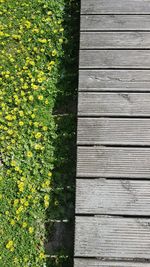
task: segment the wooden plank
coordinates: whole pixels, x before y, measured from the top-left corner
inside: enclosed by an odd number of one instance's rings
[[[150,50],[119,50],[115,49],[117,50],[80,50],[80,69],[85,68],[89,69],[91,68],[96,69],[100,68],[107,69],[115,68],[132,69],[140,68],[141,69],[150,69]]]
[[[95,144],[104,145],[139,145],[143,146],[150,145],[150,119],[126,118],[78,118],[78,142],[76,142],[80,145],[97,145]]]
[[[127,215],[150,216],[150,181],[118,180],[112,180],[100,178],[101,179],[77,179],[76,184],[76,214],[96,214],[117,215]]]
[[[113,91],[150,91],[150,70],[80,70],[79,75],[79,90],[82,91],[86,90],[87,91],[108,91],[106,90]]]
[[[106,261],[98,259],[94,259],[80,258],[75,258],[74,263],[74,267],[149,267],[150,265],[150,263],[148,262],[139,262],[117,261]]]
[[[115,48],[150,48],[150,32],[95,32],[81,32],[80,37],[80,48],[83,49],[93,49],[110,48],[108,49]]]
[[[132,117],[132,116],[139,117],[137,116],[146,117],[150,117],[150,94],[148,93],[109,93],[79,92],[78,105],[78,115],[81,116],[125,116]]]
[[[150,259],[150,252],[149,254],[150,246],[150,219],[126,218],[121,217],[101,216],[95,216],[91,217],[83,216],[85,217],[77,216],[76,219],[76,227],[75,250],[75,257],[110,257],[114,258],[127,259],[131,259],[135,258],[142,259]]]
[[[77,165],[77,177],[92,177],[115,178],[145,178],[150,179],[150,148],[138,148],[116,147],[102,147],[98,146],[86,147],[82,146],[78,147],[77,158],[78,156]]]
[[[127,15],[82,15],[81,18],[81,31],[100,31],[98,30],[105,31],[123,31],[121,30],[128,31],[149,31],[150,29],[150,15],[133,15],[135,16]]]
[[[149,0],[106,0],[82,0],[81,3],[81,14],[114,14],[112,13],[119,14],[150,14],[150,4]]]

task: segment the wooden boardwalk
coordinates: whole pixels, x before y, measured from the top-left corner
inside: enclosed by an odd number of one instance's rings
[[[77,165],[76,196],[75,262],[74,267],[150,267],[150,0],[81,0],[81,21],[80,48],[78,114]]]

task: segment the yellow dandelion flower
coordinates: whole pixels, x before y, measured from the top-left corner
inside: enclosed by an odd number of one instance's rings
[[[25,21],[25,25],[27,29],[31,28],[31,22],[27,20]]]
[[[16,222],[15,221],[13,218],[10,222],[11,225],[14,226]]]
[[[52,15],[52,11],[48,11],[47,14],[48,15]]]
[[[45,258],[45,254],[42,252],[40,252],[39,257],[40,259],[44,259]]]
[[[52,176],[52,172],[48,172],[48,176],[51,177]]]
[[[19,121],[19,125],[22,126],[24,125],[24,122],[23,121]]]
[[[57,50],[55,48],[52,52],[52,55],[53,57],[57,55]]]
[[[27,157],[30,158],[33,156],[33,153],[30,151],[27,152]]]
[[[28,222],[23,222],[22,227],[22,228],[26,228],[28,224],[26,223]]]
[[[6,248],[10,250],[14,247],[14,242],[11,240],[7,242],[9,243],[6,244]]]
[[[32,234],[34,230],[34,228],[33,227],[29,227],[29,229],[28,229],[30,234]]]
[[[38,131],[35,135],[35,138],[38,139],[42,137],[42,134],[39,132]]]
[[[43,126],[42,130],[43,128],[43,131],[47,131],[48,129],[48,127],[47,126]]]
[[[38,98],[38,100],[42,101],[43,99],[43,95],[39,95]]]
[[[34,99],[34,98],[31,94],[29,97],[30,102],[31,101],[35,100]]]

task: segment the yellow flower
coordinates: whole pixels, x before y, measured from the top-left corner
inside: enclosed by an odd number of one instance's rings
[[[20,169],[17,165],[15,168],[16,171],[20,171]]]
[[[24,205],[27,207],[29,204],[29,202],[27,201],[25,201]]]
[[[16,161],[12,160],[11,162],[11,166],[16,166]]]
[[[47,14],[48,15],[52,15],[52,11],[48,11]]]
[[[22,212],[24,208],[22,207],[24,206],[21,206],[17,209],[16,213],[17,215]]]
[[[43,126],[42,130],[43,128],[43,131],[47,131],[48,129],[48,127],[47,126]]]
[[[27,227],[27,222],[23,222],[22,227],[25,228]]]
[[[30,102],[31,100],[32,102],[34,98],[31,94],[29,97]]]
[[[63,43],[63,39],[61,37],[59,40],[60,45],[61,44]]]
[[[12,135],[13,134],[13,130],[9,130],[7,131],[9,135]]]
[[[14,242],[12,240],[8,241],[8,243],[6,244],[6,248],[12,251],[12,250],[14,246]]]
[[[42,134],[39,132],[38,131],[35,135],[36,140],[37,139],[41,138]]]
[[[5,118],[7,119],[5,120],[12,121],[13,120],[13,116],[9,115],[8,114]]]
[[[39,42],[44,44],[47,43],[47,39],[43,39],[39,38],[38,40]]]
[[[43,100],[43,95],[39,95],[38,98],[39,100]]]
[[[57,55],[57,52],[55,48],[52,52],[52,55],[53,57]]]
[[[29,227],[29,233],[32,234],[34,230],[34,228],[33,227]]]
[[[24,190],[24,182],[22,181],[20,182],[18,182],[18,187],[20,192],[23,192]]]
[[[27,29],[31,28],[31,22],[27,20],[25,21],[25,25]]]
[[[38,150],[42,149],[42,146],[39,144],[35,144],[35,149]]]
[[[24,116],[24,112],[23,111],[19,111],[19,114],[22,118]]]
[[[64,30],[64,28],[60,28],[60,32],[63,32]]]
[[[38,88],[38,86],[34,84],[31,84],[31,86],[33,90],[37,90]]]
[[[19,125],[22,126],[24,125],[24,122],[23,121],[19,121]]]
[[[48,172],[48,176],[51,177],[52,176],[52,172]]]
[[[10,223],[13,227],[15,224],[15,220],[13,218],[10,222]]]
[[[42,252],[40,252],[39,257],[40,259],[44,259],[45,258],[45,254]]]
[[[30,151],[27,152],[27,157],[30,158],[33,156],[33,153]]]

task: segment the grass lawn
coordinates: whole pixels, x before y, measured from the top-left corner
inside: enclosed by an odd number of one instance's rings
[[[1,74],[0,81],[1,85],[0,98],[1,103],[0,120],[1,157],[0,162],[1,169],[0,174],[0,233],[1,237],[0,248],[0,267],[17,267],[72,266],[74,210],[75,164],[76,155],[75,151],[76,131],[76,114],[78,47],[79,17],[79,1],[75,0],[21,0],[0,0],[1,26],[0,32],[1,40]],[[61,241],[55,239],[56,229],[63,229]]]

